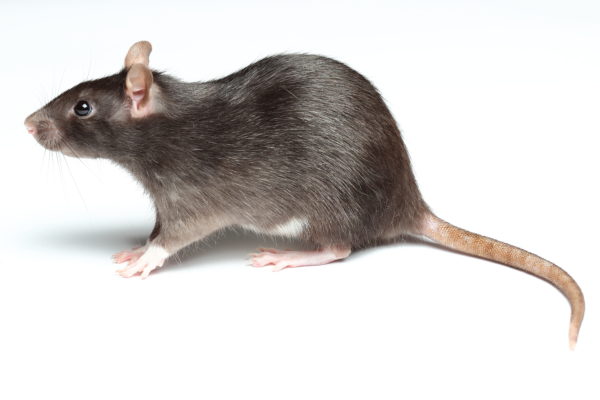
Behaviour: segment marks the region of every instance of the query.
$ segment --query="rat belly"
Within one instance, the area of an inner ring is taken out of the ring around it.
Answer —
[[[261,234],[266,234],[270,235],[283,236],[293,238],[299,237],[308,227],[308,223],[307,219],[303,218],[294,217],[285,222],[281,224],[275,225],[271,227],[260,227],[255,225],[249,224],[241,224],[240,226],[248,230]]]

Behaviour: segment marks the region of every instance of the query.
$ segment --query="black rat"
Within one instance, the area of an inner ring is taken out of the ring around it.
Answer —
[[[133,44],[126,57],[124,68],[112,76],[81,83],[63,93],[26,119],[26,128],[43,147],[71,156],[109,159],[131,172],[152,198],[156,211],[156,223],[145,246],[115,254],[116,263],[128,263],[118,272],[127,278],[137,274],[145,277],[178,250],[227,226],[240,226],[263,234],[280,235],[301,239],[314,245],[312,251],[285,251],[262,249],[251,257],[254,267],[271,265],[274,269],[325,264],[348,257],[351,250],[411,235],[424,237],[458,251],[495,261],[530,273],[553,284],[567,297],[571,306],[569,339],[571,347],[575,345],[584,313],[584,297],[578,285],[568,273],[552,263],[524,250],[456,227],[435,216],[423,200],[414,177],[407,152],[396,123],[378,92],[366,78],[344,64],[322,56],[299,54],[270,56],[218,80],[188,83],[149,68],[150,43],[144,41]]]

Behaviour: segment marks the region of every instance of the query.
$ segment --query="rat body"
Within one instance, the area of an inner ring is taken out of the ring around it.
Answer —
[[[550,282],[565,294],[572,307],[570,341],[574,347],[584,311],[583,295],[578,285],[566,272],[550,262],[516,247],[457,228],[436,217],[422,199],[411,168],[409,158],[395,121],[379,94],[368,80],[344,64],[321,56],[292,54],[268,57],[224,78],[207,82],[187,83],[149,68],[150,43],[138,41],[128,52],[123,70],[112,76],[82,83],[70,89],[27,118],[26,127],[44,147],[77,157],[97,157],[110,159],[130,171],[141,183],[154,202],[156,210],[156,224],[145,247],[115,254],[115,262],[128,264],[119,271],[124,276],[147,275],[180,249],[225,227],[239,226],[261,233],[299,238],[316,246],[313,251],[283,251],[264,249],[253,255],[253,266],[272,266],[276,270],[291,267],[323,264],[348,257],[351,250],[395,239],[403,235],[423,236],[448,247],[524,270]]]

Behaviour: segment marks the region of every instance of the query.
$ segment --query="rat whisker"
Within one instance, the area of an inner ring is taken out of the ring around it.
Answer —
[[[55,89],[55,92],[59,93],[58,92],[58,91],[61,88],[64,77],[67,68],[66,65],[63,69],[60,79],[59,78],[58,90]]]
[[[71,145],[69,145],[68,140],[67,142],[66,140],[62,142],[71,152],[74,156],[74,158],[80,159],[80,157],[75,151]]]
[[[77,160],[100,181],[102,181],[99,177],[83,160],[79,155],[67,141],[63,141],[64,145],[72,152]]]
[[[65,198],[67,198],[67,196],[68,186],[66,182],[64,170],[61,158],[60,157],[62,153],[56,152],[56,163],[58,166],[59,173],[60,179],[60,183],[63,189],[63,193],[65,194]]]
[[[48,165],[47,174],[51,173],[50,172],[51,169],[52,171],[54,176],[56,168],[56,164],[53,151],[49,151],[48,154]]]
[[[48,93],[46,89],[45,85],[42,84],[39,89],[38,96],[42,105],[45,104],[47,104],[47,99],[49,98]]]
[[[77,192],[82,201],[84,205],[84,207],[89,213],[89,208],[88,208],[84,198],[71,171],[68,161],[65,155],[61,153],[66,165],[66,168],[73,182]]]
[[[53,69],[52,74],[52,76],[50,88],[50,98],[55,97],[56,92],[57,94],[56,83],[56,71],[57,70]]]
[[[41,90],[38,90],[37,98],[38,102],[42,105],[47,103],[44,102],[45,97]]]
[[[46,181],[47,179],[47,175],[48,169],[46,168],[44,168],[46,160],[46,155],[48,150],[46,148],[42,148],[44,149],[43,155],[42,153],[42,158],[40,166],[41,170],[40,173],[43,173],[45,170],[46,176]]]
[[[88,68],[85,80],[89,80],[89,78],[92,67],[93,58],[91,54],[92,50],[90,48],[90,53],[88,65]]]
[[[67,197],[68,199],[67,195],[66,188],[63,171],[60,161],[60,157],[58,153],[57,152],[53,152],[54,159],[56,163],[59,174],[61,185],[62,190],[66,200]]]

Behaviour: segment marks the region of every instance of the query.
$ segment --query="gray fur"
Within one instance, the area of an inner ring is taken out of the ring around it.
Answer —
[[[154,83],[158,85],[162,112],[136,120],[129,116],[130,99],[125,95],[126,70],[105,78],[82,83],[60,95],[27,119],[38,127],[40,144],[75,156],[107,158],[129,170],[147,190],[156,207],[158,221],[149,239],[172,252],[225,226],[244,225],[267,231],[294,218],[306,219],[308,225],[299,236],[318,247],[331,245],[361,247],[408,232],[418,231],[417,225],[428,210],[419,192],[398,127],[379,94],[368,80],[344,64],[321,56],[292,54],[268,57],[224,78],[207,82],[186,83],[168,75],[154,71]],[[70,112],[75,103],[83,99],[91,103],[95,113],[83,119]]]

